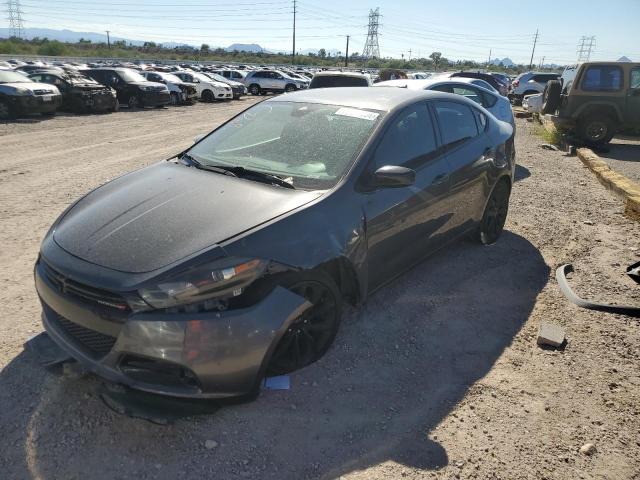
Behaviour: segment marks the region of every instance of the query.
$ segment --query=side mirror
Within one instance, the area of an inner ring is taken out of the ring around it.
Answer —
[[[195,136],[194,135],[193,141],[194,143],[198,143],[201,140],[207,135],[205,134],[199,134]]]
[[[405,167],[388,165],[376,170],[374,174],[374,184],[376,187],[389,188],[393,188],[410,186],[414,184],[416,174],[414,170]]]

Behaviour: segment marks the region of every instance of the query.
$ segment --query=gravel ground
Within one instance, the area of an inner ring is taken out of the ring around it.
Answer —
[[[608,151],[600,151],[596,153],[614,170],[640,183],[640,138],[636,137],[621,136],[615,138],[608,147]]]
[[[640,304],[640,291],[622,271],[640,256],[640,225],[622,216],[622,205],[603,188],[577,158],[541,149],[527,122],[518,119],[518,169],[506,231],[497,245],[486,248],[464,241],[429,259],[371,298],[365,306],[347,313],[334,347],[320,362],[292,375],[291,391],[263,392],[257,400],[162,426],[120,415],[106,408],[96,394],[101,379],[61,377],[41,369],[22,348],[23,341],[41,330],[31,271],[40,241],[52,221],[74,198],[115,176],[163,158],[189,144],[193,135],[210,129],[253,100],[237,103],[86,117],[60,117],[44,122],[0,125],[0,283],[0,335],[0,471],[6,479],[338,478],[363,479],[428,478],[527,479],[605,479],[628,480],[640,478],[640,326],[637,319],[582,310],[568,303],[558,289],[552,273],[559,264],[572,261],[577,267],[571,283],[581,296]],[[568,344],[563,351],[543,350],[536,346],[536,332],[541,321],[557,322],[567,330]],[[586,442],[596,445],[592,456],[578,452]]]

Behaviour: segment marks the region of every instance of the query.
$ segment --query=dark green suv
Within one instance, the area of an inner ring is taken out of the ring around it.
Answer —
[[[571,131],[586,144],[595,146],[608,143],[619,130],[640,130],[640,63],[606,62],[589,62],[567,68],[560,81],[552,81],[547,84],[543,96],[543,113],[554,115],[556,125],[565,130]]]

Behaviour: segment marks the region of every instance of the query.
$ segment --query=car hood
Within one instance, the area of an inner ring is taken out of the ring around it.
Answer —
[[[89,193],[65,213],[53,231],[53,238],[58,245],[69,253],[86,261],[119,271],[141,273],[159,269],[278,217],[319,197],[322,193],[286,189],[206,171],[170,162],[163,162],[121,177]]]
[[[37,82],[17,82],[13,83],[4,83],[0,84],[0,87],[9,87],[12,89],[26,89],[32,92],[36,90],[49,90],[53,94],[59,94],[59,89],[55,86],[50,84]]]
[[[150,87],[155,87],[161,89],[166,89],[166,85],[162,83],[157,82],[145,81],[140,81],[138,82],[129,82],[130,85]]]

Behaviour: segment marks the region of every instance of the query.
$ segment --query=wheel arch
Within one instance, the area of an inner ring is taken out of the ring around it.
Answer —
[[[361,298],[360,287],[360,281],[353,265],[350,260],[341,256],[321,264],[316,269],[324,272],[332,278],[338,287],[344,299],[348,301],[350,304],[355,305],[360,302]]]
[[[622,113],[617,105],[607,102],[592,102],[582,106],[581,108],[577,109],[573,116],[574,120],[578,120],[582,117],[593,115],[604,115],[608,116],[617,123],[621,123],[623,121],[623,117]]]

